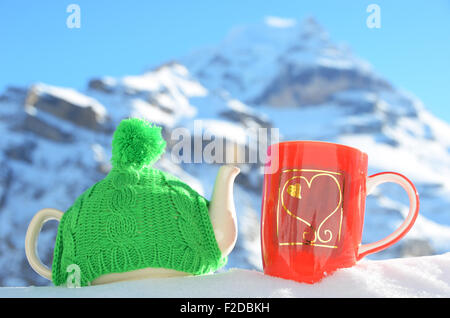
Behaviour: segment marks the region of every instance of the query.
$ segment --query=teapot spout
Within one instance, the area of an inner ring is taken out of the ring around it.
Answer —
[[[235,245],[237,238],[237,223],[233,193],[233,188],[235,177],[239,174],[240,170],[238,167],[231,165],[225,165],[220,167],[216,178],[212,196],[209,207],[209,214],[219,248],[222,252],[222,256],[226,256],[231,252]]]

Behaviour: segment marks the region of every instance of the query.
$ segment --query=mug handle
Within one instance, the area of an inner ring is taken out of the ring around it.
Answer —
[[[60,221],[64,213],[56,209],[46,208],[39,211],[32,219],[29,225],[26,233],[25,242],[25,250],[26,256],[31,267],[40,275],[48,280],[52,280],[52,270],[42,263],[37,253],[37,240],[42,227],[47,221],[57,219],[55,220]]]
[[[382,239],[373,243],[360,245],[358,250],[357,261],[369,254],[385,249],[399,241],[412,227],[418,215],[419,209],[419,196],[415,187],[409,179],[399,173],[393,172],[382,172],[368,177],[366,185],[366,194],[369,195],[375,187],[383,183],[390,182],[398,184],[407,192],[409,199],[409,212],[406,218],[400,226],[393,233]]]

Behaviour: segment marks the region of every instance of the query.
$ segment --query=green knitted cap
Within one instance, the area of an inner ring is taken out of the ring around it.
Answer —
[[[166,144],[161,135],[161,128],[139,119],[124,119],[118,126],[113,137],[112,162],[113,168],[107,176],[84,192],[64,214],[59,224],[54,253],[52,269],[52,280],[55,285],[65,285],[72,263],[80,267],[80,282],[82,286],[88,285],[95,279],[105,274],[125,272],[149,267],[172,269],[196,275],[210,273],[225,265],[227,258],[222,256],[215,238],[208,211],[209,202],[190,187],[175,177],[152,167],[164,151]]]

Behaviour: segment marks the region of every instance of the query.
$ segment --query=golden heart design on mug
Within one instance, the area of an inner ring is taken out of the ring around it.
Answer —
[[[339,239],[342,219],[342,193],[341,185],[338,179],[339,173],[320,172],[296,170],[297,172],[292,175],[283,183],[280,192],[281,205],[286,214],[295,219],[302,224],[302,228],[295,228],[295,232],[300,231],[300,238],[301,242],[293,242],[297,244],[325,246],[334,247],[331,241],[335,241]],[[341,217],[331,219],[338,211],[341,212]]]

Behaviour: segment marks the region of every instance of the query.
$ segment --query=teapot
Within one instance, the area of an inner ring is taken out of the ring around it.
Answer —
[[[52,281],[56,285],[70,285],[73,278],[77,278],[79,286],[95,285],[135,279],[208,274],[226,265],[228,256],[235,246],[238,230],[233,195],[234,180],[240,171],[238,167],[231,165],[223,165],[218,170],[211,199],[207,200],[186,184],[177,178],[152,166],[164,152],[166,144],[161,135],[161,128],[141,119],[131,118],[121,121],[113,135],[112,148],[112,168],[108,175],[81,194],[65,213],[53,208],[42,209],[31,220],[25,237],[25,252],[30,266],[40,275]],[[59,221],[51,269],[44,265],[38,257],[36,249],[39,233],[44,223],[53,219]]]

